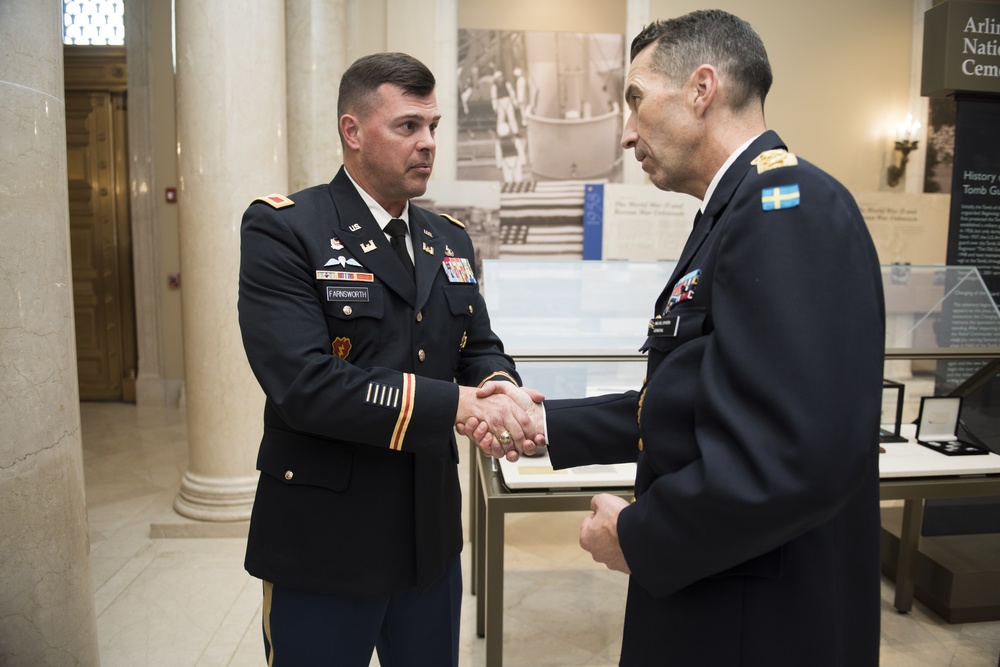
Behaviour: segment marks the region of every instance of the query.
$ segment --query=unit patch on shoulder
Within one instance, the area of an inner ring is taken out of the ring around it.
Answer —
[[[278,209],[294,205],[294,202],[290,199],[284,196],[277,194],[272,194],[265,196],[256,198],[253,202],[261,201],[266,203],[277,209]]]
[[[460,228],[464,229],[467,227],[462,222],[451,216],[447,214],[442,213],[440,216],[448,220]]]
[[[782,167],[793,166],[798,164],[796,156],[783,149],[774,149],[763,152],[750,162],[757,167],[757,173],[760,174],[770,170]]]

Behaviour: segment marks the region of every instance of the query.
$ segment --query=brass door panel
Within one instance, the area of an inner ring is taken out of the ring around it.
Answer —
[[[118,87],[88,80],[87,71],[67,50],[66,90],[67,162],[71,250],[80,399],[135,401],[136,349],[128,197],[125,92]],[[118,71],[124,71],[124,53]]]
[[[126,95],[126,65],[124,48],[66,46],[64,52],[66,101],[67,161],[72,269],[74,296],[80,400],[121,400],[134,402],[137,359],[131,236],[128,202]]]

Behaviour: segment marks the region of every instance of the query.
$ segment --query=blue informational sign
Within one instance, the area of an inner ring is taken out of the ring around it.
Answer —
[[[583,260],[601,260],[603,255],[603,226],[604,204],[604,184],[586,184],[585,189],[583,224],[584,229],[583,248]]]

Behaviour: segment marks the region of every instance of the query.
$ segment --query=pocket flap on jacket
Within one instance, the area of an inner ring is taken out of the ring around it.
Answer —
[[[349,485],[353,461],[353,452],[350,447],[333,441],[292,432],[266,428],[258,455],[257,464],[258,470],[290,485],[308,485],[321,487],[336,491],[344,491]]]

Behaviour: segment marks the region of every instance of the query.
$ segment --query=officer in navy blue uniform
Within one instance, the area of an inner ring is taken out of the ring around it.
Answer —
[[[555,467],[637,460],[634,503],[606,494],[596,496],[580,530],[580,543],[599,561],[630,576],[620,665],[627,667],[662,665],[700,667],[862,667],[878,665],[880,617],[878,439],[884,347],[884,306],[879,263],[866,226],[852,196],[833,178],[791,152],[764,124],[763,101],[773,79],[762,42],[746,22],[720,11],[702,11],[650,25],[635,38],[625,95],[630,111],[622,139],[657,187],[702,198],[701,212],[672,276],[653,308],[644,349],[648,354],[647,378],[641,390],[586,399],[545,401],[549,453]],[[488,443],[485,430],[473,434]]]
[[[462,222],[418,208],[408,200],[424,193],[434,159],[434,131],[439,121],[432,75],[421,63],[403,54],[378,54],[359,59],[343,76],[338,111],[346,164],[331,182],[286,196],[272,195],[256,200],[243,215],[239,304],[240,325],[249,362],[266,395],[263,436],[258,457],[259,480],[246,553],[246,569],[264,582],[263,628],[269,665],[368,665],[375,646],[382,666],[456,665],[462,586],[459,555],[463,542],[454,424],[475,415],[492,423],[498,440],[533,438],[525,413],[506,397],[476,398],[476,387],[493,380],[516,385],[520,380],[491,325],[474,273],[474,248]]]

